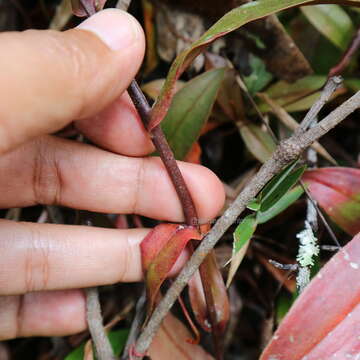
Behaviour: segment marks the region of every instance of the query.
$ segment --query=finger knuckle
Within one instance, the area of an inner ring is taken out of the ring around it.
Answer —
[[[61,174],[60,163],[54,151],[49,151],[50,146],[47,146],[47,140],[40,140],[37,145],[37,150],[35,153],[33,164],[33,175],[32,177],[33,191],[35,202],[42,204],[55,205],[61,202],[62,179]]]
[[[147,163],[146,164],[146,159],[139,159],[138,168],[137,166],[135,180],[133,189],[134,189],[133,195],[133,199],[130,206],[131,213],[137,213],[139,209],[139,202],[141,195],[141,191],[143,187]]]
[[[45,240],[40,232],[32,224],[22,223],[27,229],[28,238],[27,241],[26,253],[24,255],[24,286],[25,292],[40,291],[48,288],[50,272],[50,265],[49,258],[50,252],[49,243]]]

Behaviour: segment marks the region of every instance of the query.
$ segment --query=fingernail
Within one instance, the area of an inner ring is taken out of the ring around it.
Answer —
[[[76,27],[79,29],[90,31],[99,37],[107,46],[116,51],[123,50],[135,44],[140,38],[142,31],[141,27],[137,21],[129,14],[119,9],[106,9],[94,15]]]

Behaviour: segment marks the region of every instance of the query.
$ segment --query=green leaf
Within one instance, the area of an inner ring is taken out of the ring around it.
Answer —
[[[258,223],[261,224],[266,222],[273,218],[282,212],[286,209],[297,200],[298,200],[303,193],[304,191],[300,185],[299,185],[289,191],[284,195],[271,207],[268,210],[264,211],[259,211],[256,218]]]
[[[247,208],[251,210],[256,211],[260,210],[261,203],[260,203],[258,199],[254,199],[254,200],[248,203]]]
[[[209,116],[217,95],[220,86],[223,79],[225,70],[221,68],[206,72],[190,81],[180,90],[176,94],[168,113],[163,121],[161,125],[163,129],[170,146],[172,149],[176,158],[180,160],[185,157],[198,137],[202,128]]]
[[[307,76],[293,83],[289,83],[281,80],[277,82],[266,90],[265,93],[279,105],[289,112],[307,110],[314,102],[314,92],[315,92],[316,100],[320,93],[316,91],[322,88],[326,81],[326,76],[314,75],[310,76]],[[260,101],[259,106],[260,111],[264,112],[268,112],[271,108],[265,103]]]
[[[84,356],[84,351],[85,343],[82,344],[74,350],[68,355],[66,356],[65,360],[83,360]]]
[[[113,349],[115,356],[119,356],[123,350],[125,346],[126,341],[128,337],[129,331],[128,329],[119,329],[121,330],[112,331],[108,333],[108,337]],[[68,355],[66,356],[65,360],[83,360],[84,356],[84,351],[85,343],[84,343],[74,350]]]
[[[249,241],[256,230],[257,224],[256,218],[254,214],[246,216],[238,226],[235,231],[233,235],[234,239],[233,246],[233,254],[230,267],[226,286],[229,286],[233,278],[245,255],[249,244]]]
[[[302,11],[312,25],[335,45],[342,50],[345,50],[348,46],[354,32],[354,27],[348,14],[338,5],[316,5],[301,7]]]
[[[240,133],[248,149],[253,156],[258,160],[263,163],[269,159],[276,147],[276,145],[273,140],[269,133],[263,130],[260,126],[253,124],[238,124]]]
[[[164,119],[172,101],[174,93],[176,81],[196,57],[202,52],[204,48],[217,39],[225,35],[254,20],[267,16],[282,10],[301,5],[312,3],[312,0],[263,0],[259,1],[255,1],[245,4],[230,11],[221,18],[195,42],[187,49],[179,54],[172,64],[168,75],[159,97],[155,104],[151,115],[151,119],[149,127],[151,129],[158,125]]]
[[[270,188],[266,189],[267,191],[266,195],[262,198],[260,211],[264,212],[268,210],[278,202],[286,193],[300,178],[304,172],[306,168],[306,166],[299,167],[299,168],[289,173],[289,170],[292,166],[289,167],[282,173],[280,177],[276,177],[274,182],[271,181]],[[292,164],[295,165],[296,163]]]
[[[295,167],[298,161],[297,159],[289,164],[285,167],[266,184],[263,189],[260,193],[258,197],[262,202],[266,200],[267,197],[271,195],[273,191],[275,191],[277,187],[286,177],[286,176],[290,174]]]
[[[250,54],[249,60],[250,66],[252,70],[251,74],[248,76],[244,76],[243,79],[250,94],[254,94],[257,92],[262,90],[273,78],[272,74],[266,71],[265,63],[259,58],[252,54]]]
[[[122,352],[124,348],[129,334],[129,330],[127,329],[118,329],[120,330],[112,331],[108,334],[109,340],[113,348],[114,354],[118,357]]]

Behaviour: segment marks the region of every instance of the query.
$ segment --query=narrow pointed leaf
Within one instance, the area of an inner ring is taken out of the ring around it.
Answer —
[[[201,240],[201,235],[195,227],[171,224],[163,224],[154,228],[143,241],[141,248],[143,267],[146,272],[146,282],[148,301],[148,315],[152,312],[156,300],[161,286],[178,258],[188,242],[192,239]],[[152,243],[154,243],[154,249],[150,248]],[[176,225],[175,226],[163,226],[166,225]]]
[[[300,167],[296,170],[295,168],[297,164],[297,160],[291,163],[287,166],[278,174],[271,179],[264,188],[258,196],[258,200],[261,204],[260,211],[264,212],[274,205],[293,185],[299,180],[305,170],[305,166]]]
[[[360,263],[360,235],[357,235],[326,264],[300,295],[284,319],[260,358],[260,360],[302,360],[306,359],[310,360],[331,359],[356,359],[359,353],[359,336],[360,313],[359,309],[360,297],[360,283],[359,279]],[[347,352],[349,356],[343,355]],[[337,358],[337,354],[342,355]]]
[[[257,212],[256,219],[259,224],[265,223],[273,218],[288,208],[292,204],[300,198],[304,191],[300,185],[295,187],[289,191],[278,200],[275,204],[265,211],[261,211]]]
[[[269,159],[276,147],[276,145],[269,133],[263,130],[260,126],[253,124],[240,124],[239,127],[240,133],[248,149],[253,156],[258,160],[263,163]]]
[[[296,6],[313,3],[312,0],[268,0],[264,1],[259,1],[251,2],[234,9],[226,14],[220,19],[206,32],[186,50],[179,54],[172,64],[168,76],[161,93],[153,109],[151,121],[149,127],[151,129],[158,125],[164,118],[170,106],[174,92],[174,85],[176,81],[195,58],[202,52],[205,47],[217,39],[235,30],[245,24],[257,19],[264,17],[282,10]]]
[[[304,174],[302,179],[308,186],[308,190],[321,207],[334,222],[351,235],[357,234],[360,230],[360,169],[340,167],[333,167],[331,168],[324,168],[308,171]]]
[[[291,103],[322,88],[326,82],[326,76],[320,75],[310,75],[298,80],[293,83],[289,83],[285,81],[281,80],[270,86],[265,92],[268,96],[270,98],[277,102],[280,106],[284,106],[286,104]]]
[[[300,179],[304,172],[307,166],[302,166],[297,169],[293,170],[291,173],[284,177],[281,177],[268,194],[262,199],[261,204],[261,211],[264,212],[268,210],[278,202],[295,183]]]
[[[176,159],[184,159],[199,136],[202,128],[207,120],[209,116],[217,95],[220,86],[224,76],[225,69],[216,69],[204,73],[185,84],[183,88],[177,92],[168,113],[167,114],[161,125],[167,138],[168,142],[174,153]]]
[[[244,218],[238,226],[233,234],[234,238],[233,247],[233,254],[230,267],[227,281],[226,286],[229,287],[233,278],[245,255],[249,244],[249,241],[256,230],[257,224],[256,218],[254,214],[251,214]]]
[[[313,26],[336,46],[342,50],[346,49],[351,39],[354,32],[354,27],[348,14],[338,5],[319,5],[300,7],[303,13]]]
[[[214,253],[212,251],[206,258],[202,266],[207,275],[207,280],[210,285],[212,297],[212,302],[213,302],[216,315],[216,323],[217,331],[214,333],[223,333],[229,320],[230,312],[230,307],[225,285],[221,274],[217,265]],[[197,273],[189,284],[189,296],[192,309],[197,321],[205,331],[212,331],[209,318],[204,293],[199,274]]]
[[[268,197],[272,195],[272,194],[286,177],[293,171],[296,166],[297,162],[297,160],[291,163],[285,167],[275,176],[267,183],[261,192],[259,196],[259,197],[261,201],[265,201]]]
[[[261,204],[258,199],[254,199],[254,200],[249,203],[248,202],[247,208],[251,210],[256,211],[260,210]]]

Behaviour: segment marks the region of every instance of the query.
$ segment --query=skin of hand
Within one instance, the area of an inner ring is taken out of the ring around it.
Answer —
[[[126,88],[139,69],[144,55],[144,35],[140,26],[134,18],[121,10],[107,9],[93,16],[74,29],[63,32],[33,30],[0,34],[0,167],[0,208],[23,207],[39,204],[54,204],[91,211],[111,213],[135,213],[161,220],[175,222],[183,220],[182,210],[175,191],[159,158],[144,157],[153,151],[151,142],[126,92]],[[84,295],[79,288],[140,280],[142,276],[139,244],[149,230],[145,229],[118,230],[79,226],[0,221],[0,340],[26,336],[63,336],[81,331],[86,328]],[[202,166],[178,162],[194,201],[202,223],[214,218],[223,205],[224,195],[222,184],[212,172]],[[49,135],[72,122],[98,146],[93,146]]]

